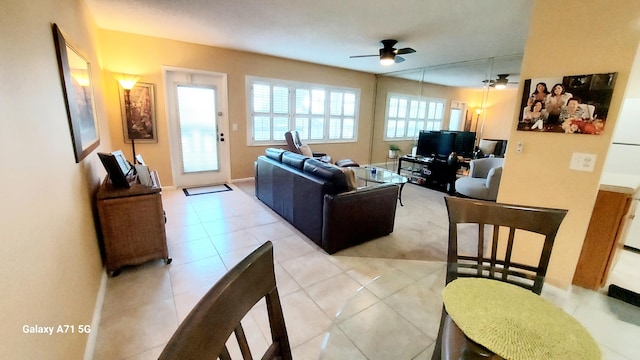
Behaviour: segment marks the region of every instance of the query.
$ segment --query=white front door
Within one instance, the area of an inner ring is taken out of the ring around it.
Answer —
[[[164,68],[171,160],[174,185],[178,188],[193,187],[225,183],[230,180],[230,161],[228,137],[229,126],[227,112],[227,81],[226,74],[182,69]]]

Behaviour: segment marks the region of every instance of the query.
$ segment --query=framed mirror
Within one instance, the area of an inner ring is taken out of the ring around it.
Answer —
[[[91,68],[86,56],[76,47],[70,43],[58,26],[54,23],[52,27],[63,91],[76,163],[81,161],[99,145],[100,141],[93,91],[91,83]]]

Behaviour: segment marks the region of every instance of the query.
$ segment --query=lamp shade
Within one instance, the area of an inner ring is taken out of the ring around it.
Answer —
[[[114,75],[114,76],[118,81],[121,87],[126,90],[131,90],[135,85],[139,79],[140,77],[136,75],[124,74],[116,74],[118,75]]]

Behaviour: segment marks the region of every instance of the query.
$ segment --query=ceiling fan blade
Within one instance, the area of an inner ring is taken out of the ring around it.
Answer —
[[[403,48],[396,51],[396,54],[400,55],[405,54],[415,53],[417,51],[412,48]]]
[[[397,63],[400,63],[406,60],[403,57],[399,56],[395,56],[394,60],[396,64]]]
[[[354,58],[369,57],[377,57],[380,55],[376,54],[374,55],[362,55],[350,56],[350,58]]]

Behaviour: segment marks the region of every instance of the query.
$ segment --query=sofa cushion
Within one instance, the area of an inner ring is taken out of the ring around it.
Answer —
[[[309,158],[303,155],[294,153],[292,152],[286,151],[286,152],[282,154],[282,163],[290,166],[300,170],[303,170],[304,166],[304,164]]]
[[[282,156],[285,151],[287,150],[275,148],[267,148],[265,151],[265,155],[269,158],[274,160],[278,162],[282,162]]]
[[[315,159],[309,159],[304,164],[303,171],[331,182],[336,192],[348,191],[349,188],[345,174],[340,169],[340,168],[332,164]]]
[[[350,167],[339,167],[339,168],[345,175],[346,180],[349,190],[357,190],[358,186],[358,184],[355,175],[355,171]]]
[[[483,153],[487,155],[492,154],[494,153],[496,146],[498,142],[493,140],[489,140],[481,139],[479,143],[478,147]]]
[[[359,167],[359,164],[356,162],[350,159],[343,159],[341,160],[337,160],[335,164],[340,167]]]
[[[304,155],[308,157],[313,157],[313,153],[308,145],[304,144],[299,146],[298,149],[302,155]]]

